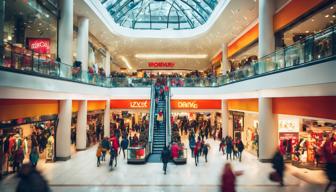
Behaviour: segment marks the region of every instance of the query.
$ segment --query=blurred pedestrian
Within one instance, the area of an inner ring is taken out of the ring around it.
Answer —
[[[226,163],[224,167],[224,169],[221,180],[221,192],[233,192],[237,191],[235,189],[236,176],[239,176],[243,174],[243,172],[241,171],[233,172],[232,168],[230,163]]]
[[[170,155],[169,149],[165,146],[162,152],[161,153],[161,160],[163,164],[163,168],[164,174],[166,174],[168,161],[169,161]]]
[[[325,189],[325,192],[327,192],[332,185],[334,185],[335,188],[336,186],[336,148],[334,144],[335,144],[335,136],[333,135],[330,136],[332,137],[327,138],[327,140],[323,146],[322,148],[324,156],[326,160],[325,172],[329,181]],[[335,192],[336,190],[336,189],[334,190]]]
[[[279,181],[281,186],[284,186],[283,178],[284,176],[284,172],[285,168],[284,161],[283,157],[280,151],[278,149],[274,156],[272,160],[272,166],[275,170],[277,175],[275,176],[275,180],[274,178],[273,180],[271,175],[271,180],[277,181],[278,179]]]
[[[101,160],[102,152],[103,148],[102,148],[101,144],[100,144],[97,149],[96,153],[97,161],[97,167],[99,167],[101,163],[100,160]]]
[[[51,190],[50,189],[47,182],[43,177],[32,165],[28,164],[24,164],[23,166],[22,164],[22,168],[18,176],[20,179],[16,189],[16,192],[48,192]]]

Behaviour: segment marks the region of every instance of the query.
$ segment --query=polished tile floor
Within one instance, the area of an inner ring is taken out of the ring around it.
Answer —
[[[200,157],[200,164],[196,167],[192,158],[188,157],[188,161],[186,165],[180,165],[168,164],[168,170],[167,175],[163,174],[161,163],[149,163],[142,165],[128,165],[121,155],[118,158],[118,166],[110,172],[106,161],[100,167],[96,167],[96,159],[95,155],[96,147],[93,147],[85,151],[79,152],[72,156],[71,160],[65,162],[47,163],[40,162],[38,167],[47,179],[53,191],[71,191],[75,192],[90,191],[116,191],[124,192],[128,191],[151,192],[173,192],[178,191],[193,192],[202,191],[206,192],[219,191],[220,177],[224,165],[227,160],[222,154],[218,152],[218,141],[208,140],[212,147],[209,152],[208,163],[205,163],[204,157]],[[266,163],[261,163],[252,155],[246,152],[243,156],[243,161],[241,162],[231,160],[234,170],[239,170],[245,173],[237,179],[237,191],[242,192],[288,192],[292,191],[299,192],[322,192],[326,181],[322,171],[310,171],[303,169],[297,169],[290,166],[289,167],[285,177],[285,187],[279,187],[277,183],[271,182],[267,177],[272,170],[271,165]],[[14,191],[18,180],[13,175],[7,177],[0,182],[0,192]],[[302,180],[310,181],[308,183]]]

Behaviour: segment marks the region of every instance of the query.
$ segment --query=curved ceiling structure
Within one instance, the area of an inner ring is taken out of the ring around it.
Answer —
[[[115,22],[116,23],[123,27],[134,29],[154,30],[169,29],[176,30],[193,29],[206,23],[218,3],[218,0],[100,0],[100,1],[110,14]]]

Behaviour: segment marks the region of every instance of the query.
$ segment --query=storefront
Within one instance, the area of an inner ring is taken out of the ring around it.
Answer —
[[[324,154],[323,149],[324,143],[334,134],[336,134],[336,121],[317,118],[297,116],[282,115],[278,115],[278,126],[279,138],[278,142],[280,150],[283,155],[285,160],[289,161],[291,160],[293,165],[304,168],[313,169],[321,169],[326,162],[324,158]],[[333,145],[336,146],[336,143]]]
[[[55,136],[57,121],[57,115],[47,115],[43,116],[39,116],[2,121],[0,123],[0,135],[1,163],[2,161],[1,170],[2,175],[14,172],[13,171],[13,162],[15,154],[21,149],[23,152],[24,158],[24,162],[29,162],[29,156],[32,150],[36,149],[38,152],[40,161],[43,160],[47,162],[53,162],[55,159]]]
[[[143,123],[149,122],[149,120],[150,100],[111,100],[110,104],[111,108],[111,133],[116,129],[122,128],[126,128],[127,131],[140,132],[140,128]]]
[[[58,6],[57,1],[47,1],[42,4],[37,0],[32,0],[28,1],[6,1],[5,6],[5,17],[3,29],[4,35],[3,40],[5,45],[3,61],[4,67],[18,68],[16,69],[33,70],[31,65],[33,60],[40,60],[33,65],[39,64],[34,70],[43,70],[44,64],[49,63],[48,61],[57,59],[57,22]]]
[[[221,133],[220,129],[221,127],[221,100],[178,100],[172,99],[171,104],[172,116],[174,121],[179,127],[180,132],[186,134],[188,130],[187,129],[188,126],[183,126],[184,130],[183,131],[181,120],[186,121],[190,124],[189,127],[194,127],[195,131],[199,131],[202,126],[204,127],[208,126],[210,130],[207,130],[209,137],[214,135],[217,137],[219,132]]]

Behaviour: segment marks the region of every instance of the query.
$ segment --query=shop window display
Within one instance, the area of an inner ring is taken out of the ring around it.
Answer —
[[[2,170],[1,175],[12,173],[18,170],[21,163],[25,162],[29,162],[29,155],[34,148],[39,154],[39,159],[45,160],[47,162],[53,162],[55,159],[55,130],[56,124],[55,120],[48,120],[36,122],[27,121],[29,120],[27,119],[34,120],[38,119],[41,120],[46,117],[41,117],[37,118],[29,118],[14,120],[10,122],[22,123],[14,126],[8,127],[7,125],[13,125],[8,122],[1,122],[2,126],[6,125],[7,126],[1,129],[0,135],[1,141],[1,160],[2,164],[1,166]],[[21,158],[22,156],[22,162],[18,164],[17,160]]]
[[[232,115],[233,127],[233,137],[236,139],[240,139],[242,138],[242,134],[241,134],[244,130],[244,112],[234,111],[230,111],[231,115]]]
[[[250,126],[245,129],[245,145],[245,149],[253,154],[257,155],[258,157],[259,139],[258,131],[259,125],[258,121],[254,120],[254,122],[253,126]]]
[[[326,162],[325,158],[329,152],[324,150],[324,146],[327,141],[331,140],[332,137],[335,137],[336,129],[336,123],[325,122],[323,121],[311,120],[303,119],[302,127],[303,131],[299,133],[299,141],[297,145],[295,145],[294,150],[293,164],[300,167],[304,167],[312,169],[318,169],[323,167]],[[336,144],[334,139],[332,147],[336,148]]]

